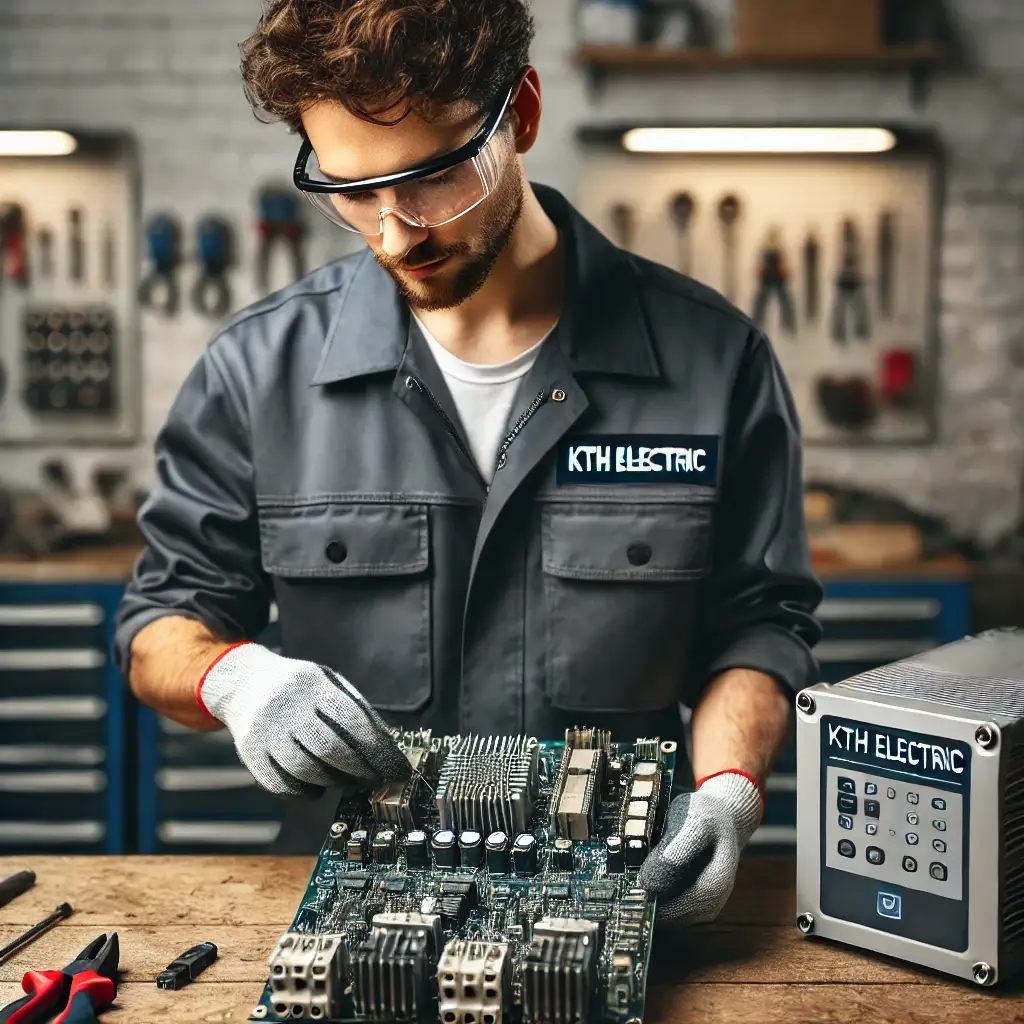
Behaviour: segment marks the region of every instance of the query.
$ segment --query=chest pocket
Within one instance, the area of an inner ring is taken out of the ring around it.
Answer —
[[[545,612],[546,682],[549,698],[557,708],[581,711],[656,711],[677,702],[690,654],[699,582],[711,568],[712,504],[699,503],[644,504],[638,503],[580,504],[548,506],[542,510],[542,559]]]
[[[329,502],[292,507],[260,509],[262,566],[274,577],[285,655],[326,664],[345,676],[380,710],[413,711],[423,707],[430,699],[432,688],[429,514],[426,506],[391,504],[349,504]]]

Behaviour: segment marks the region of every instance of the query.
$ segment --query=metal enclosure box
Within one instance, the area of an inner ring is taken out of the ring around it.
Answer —
[[[797,694],[797,924],[801,931],[892,956],[988,986],[1011,976],[1024,960],[1024,631],[996,629],[832,684],[819,684]]]

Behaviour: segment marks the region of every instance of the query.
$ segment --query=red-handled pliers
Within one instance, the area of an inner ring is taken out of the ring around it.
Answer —
[[[99,936],[83,949],[75,960],[61,970],[27,971],[21,980],[26,995],[0,1010],[0,1024],[37,1024],[60,1012],[51,1024],[98,1024],[97,1013],[110,1006],[115,1000],[119,949],[117,932]]]

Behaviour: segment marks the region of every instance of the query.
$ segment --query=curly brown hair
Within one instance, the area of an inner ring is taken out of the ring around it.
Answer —
[[[283,122],[301,133],[301,111],[313,103],[326,100],[339,102],[353,114],[373,123],[393,125],[412,112],[428,120],[440,109],[463,100],[482,108],[491,105],[510,86],[518,71],[526,65],[535,27],[526,0],[269,0],[256,31],[241,44],[241,69],[246,95],[258,118]],[[397,109],[399,113],[386,121],[378,115]]]

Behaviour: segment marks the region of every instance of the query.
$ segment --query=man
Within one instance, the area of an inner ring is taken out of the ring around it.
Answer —
[[[148,544],[119,613],[118,660],[140,701],[195,729],[226,727],[259,784],[290,799],[279,851],[315,852],[323,839],[342,785],[372,786],[410,771],[387,731],[393,726],[558,738],[574,723],[610,728],[617,737],[683,738],[678,704],[691,706],[695,791],[677,797],[639,881],[661,895],[665,914],[690,921],[712,920],[731,891],[739,853],[762,817],[761,787],[785,734],[793,692],[814,681],[819,587],[811,571],[802,512],[801,452],[797,415],[769,344],[753,324],[706,287],[615,248],[554,191],[527,183],[521,161],[539,135],[542,92],[528,55],[533,28],[524,0],[275,0],[242,51],[246,91],[257,111],[291,125],[302,138],[295,183],[336,226],[363,235],[369,250],[331,264],[241,313],[213,340],[185,382],[156,445],[156,484],[139,520]],[[256,643],[274,599],[279,607],[282,656]]]

